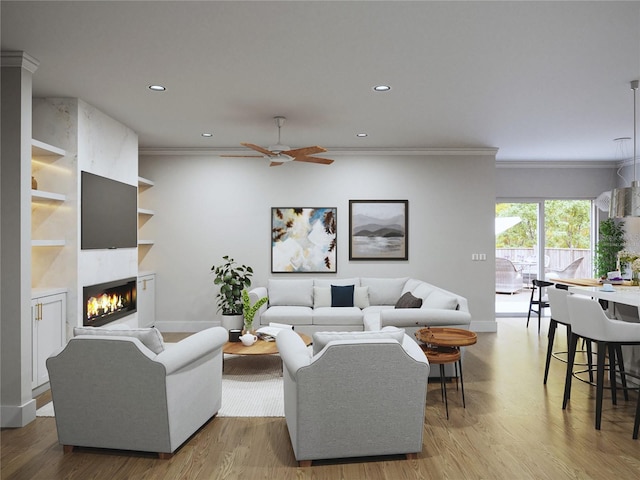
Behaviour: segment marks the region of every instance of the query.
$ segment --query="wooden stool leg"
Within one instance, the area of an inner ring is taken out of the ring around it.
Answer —
[[[312,465],[312,460],[302,460],[298,462],[299,467],[305,468],[306,467],[311,467]]]

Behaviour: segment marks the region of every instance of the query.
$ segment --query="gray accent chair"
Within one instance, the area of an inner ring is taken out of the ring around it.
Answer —
[[[314,335],[314,350],[320,350],[314,355],[295,332],[286,329],[277,334],[276,341],[283,363],[284,405],[286,421],[295,457],[300,466],[310,466],[313,460],[403,454],[414,459],[422,449],[425,407],[429,365],[425,355],[415,341],[395,327],[386,327],[396,332],[319,332]],[[400,332],[401,344],[396,333]],[[321,343],[328,340],[325,346]]]
[[[194,334],[177,343],[168,345],[156,354],[136,337],[123,335],[80,335],[72,338],[61,352],[47,360],[58,438],[66,453],[72,451],[74,446],[137,451],[156,452],[162,458],[169,458],[177,448],[219,411],[221,404],[222,365],[222,348],[229,334],[223,327],[215,327]]]

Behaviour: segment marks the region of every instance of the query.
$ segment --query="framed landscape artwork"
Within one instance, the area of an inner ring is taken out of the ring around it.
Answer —
[[[337,273],[336,261],[337,257],[336,224],[337,208],[316,208],[272,207],[271,211],[272,223],[271,237],[272,249],[272,273]]]
[[[349,235],[349,260],[408,260],[408,200],[350,200]]]

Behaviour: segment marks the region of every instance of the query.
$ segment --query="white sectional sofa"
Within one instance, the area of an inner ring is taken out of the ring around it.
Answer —
[[[395,326],[404,329],[412,339],[416,330],[428,326],[446,326],[469,329],[471,318],[466,298],[423,281],[406,277],[394,278],[357,277],[349,278],[305,278],[296,279],[269,279],[266,287],[257,287],[250,291],[251,302],[268,295],[269,302],[259,310],[254,320],[255,329],[273,322],[293,325],[296,331],[310,335],[320,331],[348,331],[379,330],[386,326]],[[352,286],[352,304],[348,304],[349,290]],[[340,303],[346,299],[346,306],[332,306]],[[405,308],[410,305],[415,308]]]

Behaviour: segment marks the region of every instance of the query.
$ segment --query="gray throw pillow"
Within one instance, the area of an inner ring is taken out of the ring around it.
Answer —
[[[396,309],[405,308],[420,308],[423,302],[421,298],[416,298],[418,297],[413,296],[411,292],[407,292],[403,294],[397,302],[395,306]]]

